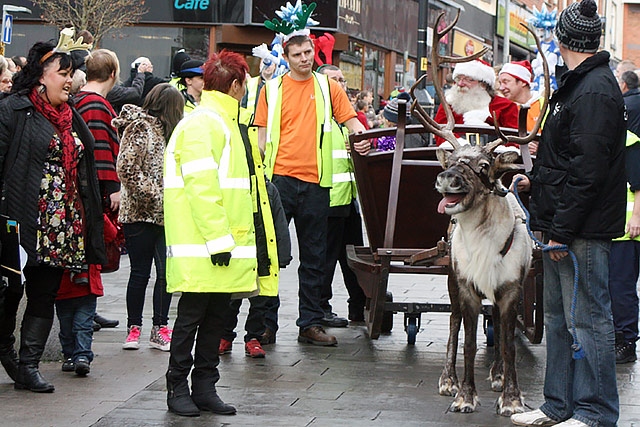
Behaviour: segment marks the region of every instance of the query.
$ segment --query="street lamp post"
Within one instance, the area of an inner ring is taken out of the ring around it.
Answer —
[[[418,0],[419,5],[418,18],[417,56],[417,79],[427,72],[427,42],[428,20],[428,11],[429,5],[428,0]],[[424,88],[424,82],[422,82],[420,88]]]

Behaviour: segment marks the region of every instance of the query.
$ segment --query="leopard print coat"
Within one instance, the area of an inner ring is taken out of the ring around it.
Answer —
[[[120,135],[120,151],[118,155],[116,166],[118,176],[121,182],[121,203],[119,211],[119,222],[124,223],[145,222],[163,226],[163,160],[166,143],[161,123],[157,118],[149,115],[137,106],[128,104],[124,106],[119,116],[113,119],[112,123]]]

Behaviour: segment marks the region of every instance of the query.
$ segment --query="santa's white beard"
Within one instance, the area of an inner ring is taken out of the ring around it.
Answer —
[[[489,108],[488,107],[491,101],[491,97],[484,88],[480,85],[470,88],[464,87],[464,88],[454,85],[445,93],[446,100],[450,105],[454,112],[461,115],[469,111]]]

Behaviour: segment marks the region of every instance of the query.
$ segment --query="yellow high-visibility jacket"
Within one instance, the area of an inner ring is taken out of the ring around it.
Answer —
[[[164,210],[167,253],[167,291],[236,293],[256,291],[257,287],[257,269],[255,236],[253,215],[255,199],[252,193],[252,177],[249,172],[246,153],[238,125],[239,103],[232,97],[216,91],[204,91],[199,106],[179,123],[173,133],[165,152],[164,173]],[[232,255],[229,266],[213,266],[209,255],[230,251]]]

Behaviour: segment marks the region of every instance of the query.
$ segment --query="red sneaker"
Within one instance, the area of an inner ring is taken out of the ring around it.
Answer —
[[[264,358],[266,354],[261,345],[258,339],[254,338],[245,344],[245,352],[246,356],[253,358]]]
[[[221,338],[219,346],[219,355],[221,355],[228,354],[232,352],[232,341],[229,341],[223,338]]]

